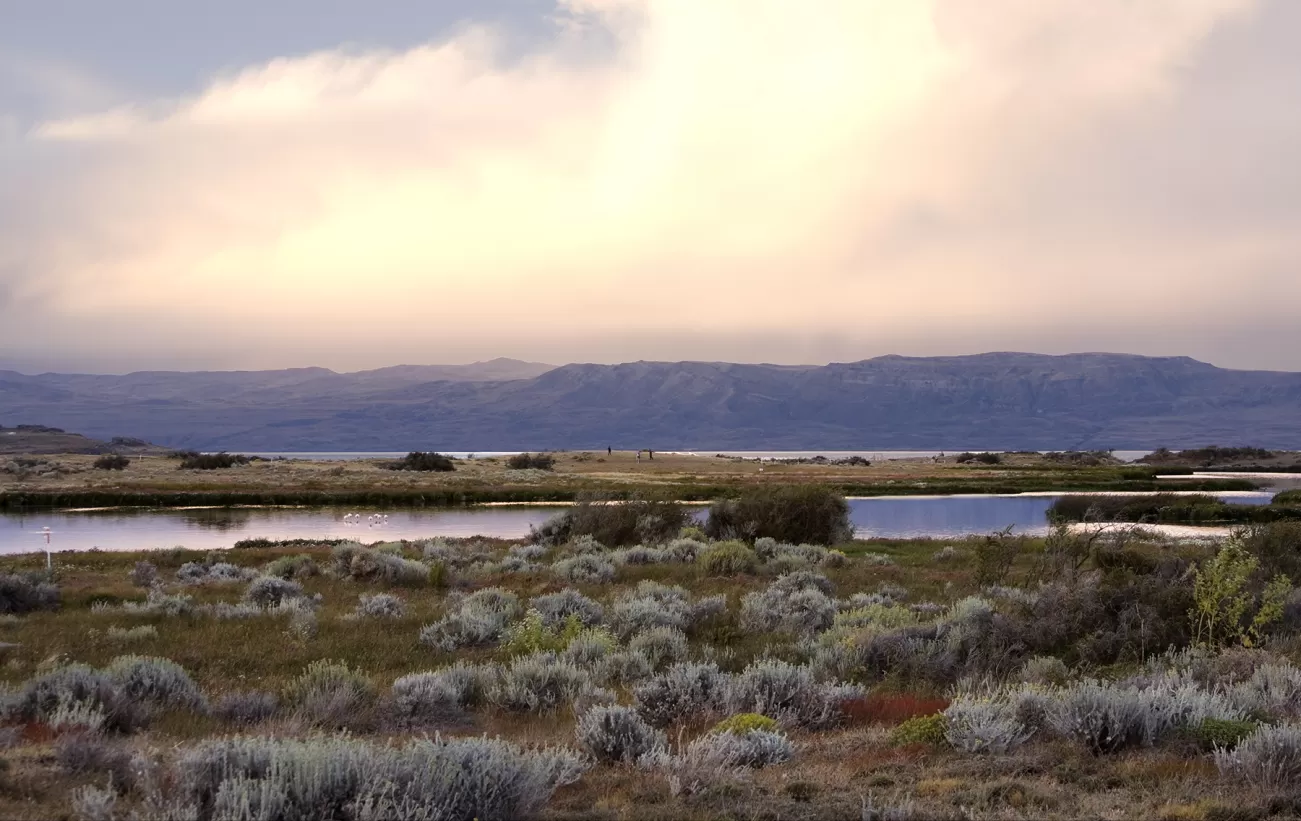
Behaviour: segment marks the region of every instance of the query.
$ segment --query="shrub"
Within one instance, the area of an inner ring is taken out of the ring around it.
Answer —
[[[793,757],[794,748],[787,736],[778,730],[754,729],[744,733],[727,732],[706,734],[696,741],[707,757],[716,759],[725,766],[757,768],[784,763]]]
[[[714,663],[679,663],[665,672],[633,686],[634,703],[641,715],[654,726],[664,727],[676,722],[699,717],[707,717],[718,713],[724,708],[729,680]]]
[[[1261,665],[1244,681],[1235,684],[1226,691],[1231,701],[1248,713],[1261,716],[1293,716],[1301,712],[1301,670],[1286,662]]]
[[[623,638],[658,627],[667,627],[685,631],[695,622],[710,615],[717,609],[719,602],[715,599],[705,599],[693,605],[689,602],[687,591],[681,587],[665,585],[649,580],[642,580],[633,591],[620,594],[611,606],[608,616],[608,622],[612,630]]]
[[[178,469],[189,470],[203,470],[226,469],[247,464],[252,461],[251,457],[231,454],[224,452],[213,454],[202,454],[191,451],[180,453],[181,459]]]
[[[604,610],[602,606],[573,588],[566,588],[558,592],[535,597],[530,602],[530,608],[538,613],[546,625],[551,626],[567,621],[571,617],[576,618],[582,625],[589,626],[600,624],[604,616]]]
[[[244,593],[243,601],[249,604],[264,608],[279,606],[286,601],[303,597],[303,588],[299,583],[273,576],[261,576],[252,581]]]
[[[104,673],[84,664],[73,664],[57,668],[27,681],[17,695],[12,707],[16,717],[29,721],[45,721],[56,725],[59,712],[67,715],[70,710],[79,710],[86,714],[98,716],[95,726],[114,731],[131,732],[143,723],[145,718],[138,706],[125,695],[113,679]]]
[[[636,546],[615,551],[610,554],[611,559],[615,564],[638,565],[646,565],[668,563],[672,558],[668,552],[661,549],[642,546]]]
[[[681,631],[667,627],[656,627],[632,636],[628,649],[645,657],[653,669],[661,668],[666,664],[684,661],[688,654],[688,639]]]
[[[132,571],[129,574],[129,578],[134,586],[144,588],[150,588],[157,582],[158,576],[158,571],[155,565],[146,561],[139,561],[134,564]]]
[[[597,556],[588,554],[560,560],[552,565],[552,571],[562,578],[573,583],[594,584],[610,583],[614,578],[616,573],[615,565],[607,559]]]
[[[492,666],[471,665],[459,662],[455,665],[435,671],[410,674],[397,678],[392,687],[392,699],[399,713],[407,720],[445,719],[458,715],[463,709],[477,706],[485,702],[496,677],[496,668]]]
[[[891,732],[890,743],[897,746],[903,746],[911,744],[921,744],[938,745],[946,742],[946,720],[942,712],[927,716],[920,716],[908,719],[901,723]]]
[[[653,728],[632,708],[620,706],[597,706],[584,713],[577,722],[576,735],[579,746],[600,762],[633,762],[666,744],[664,733]]]
[[[757,567],[758,561],[754,551],[737,541],[729,541],[716,544],[701,555],[698,560],[708,575],[719,576],[733,576],[753,573]]]
[[[255,570],[244,568],[225,562],[217,562],[210,564],[198,562],[186,562],[177,572],[177,579],[186,585],[209,584],[216,584],[248,581],[258,575]]]
[[[343,727],[372,703],[374,695],[373,685],[364,674],[351,668],[344,662],[318,660],[309,664],[303,673],[291,680],[285,687],[284,700],[306,718],[316,723]]]
[[[136,779],[130,753],[121,746],[107,742],[98,737],[75,733],[59,738],[55,745],[55,755],[61,768],[67,773],[74,775],[108,775],[112,789],[120,793],[126,793],[133,787]]]
[[[1064,685],[1069,677],[1069,670],[1061,659],[1051,656],[1036,656],[1027,660],[1020,673],[1020,681],[1029,684],[1060,686]]]
[[[145,703],[165,708],[199,710],[206,708],[206,701],[201,691],[183,667],[168,659],[163,658],[128,655],[114,658],[105,669],[105,673],[119,686],[126,697],[138,703]]]
[[[132,643],[157,638],[159,633],[154,625],[140,625],[133,628],[126,629],[117,627],[110,627],[106,632],[106,636],[109,640],[127,643]]]
[[[98,457],[93,464],[96,469],[120,471],[126,469],[130,463],[130,459],[125,456],[116,454],[110,454]]]
[[[186,615],[194,611],[192,597],[188,595],[174,594],[166,594],[155,588],[150,589],[144,602],[124,602],[123,607],[126,611],[131,612],[174,617]]]
[[[84,785],[73,790],[71,794],[73,811],[78,821],[112,821],[116,817],[115,810],[117,795],[113,790],[99,788],[92,785]]]
[[[504,672],[488,698],[497,706],[507,710],[519,712],[548,712],[570,703],[592,685],[590,674],[580,669],[571,662],[560,659],[553,654],[546,653],[516,658]]]
[[[1000,454],[988,452],[975,453],[969,452],[960,453],[956,458],[956,462],[960,464],[975,463],[990,465],[1001,464],[1002,458]]]
[[[508,623],[520,615],[519,598],[513,593],[496,588],[486,588],[471,595],[461,602],[457,610],[446,615],[436,623],[424,626],[420,634],[421,643],[449,652],[462,647],[482,646],[497,641],[505,630]]]
[[[1059,734],[1080,741],[1095,753],[1113,753],[1130,747],[1156,745],[1187,726],[1199,724],[1206,718],[1242,720],[1245,713],[1219,694],[1208,692],[1192,684],[1161,681],[1142,689],[1090,680],[1073,685],[1060,694],[1048,717],[1049,723]]]
[[[558,652],[566,649],[571,640],[583,629],[581,624],[575,617],[549,627],[538,612],[530,610],[522,620],[510,626],[505,630],[502,640],[503,650],[512,655],[528,655],[540,652]]]
[[[539,454],[520,453],[509,457],[506,464],[508,469],[531,469],[547,471],[554,470],[555,458],[552,454],[537,453]]]
[[[381,583],[398,586],[420,586],[441,581],[441,569],[433,568],[420,562],[406,559],[388,552],[363,547],[355,543],[343,543],[334,547],[331,554],[332,568],[337,575],[355,580]]]
[[[865,697],[846,702],[843,709],[848,720],[855,724],[884,724],[894,726],[908,719],[933,715],[946,709],[950,701],[944,698],[923,696],[915,693],[875,692]]]
[[[629,650],[607,652],[601,657],[598,667],[600,677],[605,681],[626,684],[634,684],[645,680],[653,675],[654,671],[648,659],[640,653]],[[566,657],[578,661],[574,655],[566,653]]]
[[[605,500],[582,495],[575,504],[530,533],[530,541],[541,544],[557,546],[572,542],[583,536],[590,536],[601,544],[613,547],[621,547],[639,544],[658,544],[675,537],[689,518],[686,509],[676,501],[656,498],[634,498],[626,500]]]
[[[1262,638],[1264,628],[1282,618],[1284,601],[1291,589],[1290,579],[1280,575],[1271,580],[1258,600],[1247,584],[1259,566],[1259,561],[1234,537],[1222,545],[1215,555],[1196,569],[1194,577],[1194,610],[1191,614],[1195,621],[1197,641],[1213,644],[1236,642],[1249,646]],[[1253,612],[1254,616],[1248,621],[1247,616]]]
[[[817,682],[808,667],[798,666],[777,660],[769,659],[754,662],[733,678],[727,693],[728,710],[734,712],[754,712],[771,717],[782,723],[810,729],[821,729],[835,725],[843,718],[842,703],[859,694],[854,688]]]
[[[1275,788],[1292,787],[1301,780],[1301,727],[1294,725],[1278,725],[1274,726],[1264,726],[1242,740],[1232,749],[1217,749],[1214,754],[1216,764],[1222,774],[1239,779],[1260,788]]]
[[[729,717],[719,722],[710,732],[717,733],[727,733],[744,734],[758,730],[773,732],[779,731],[779,724],[770,717],[754,713],[741,713]]]
[[[986,753],[1005,754],[1024,743],[1033,733],[1017,717],[1015,705],[1005,699],[958,696],[943,712],[945,720],[945,738],[951,746],[964,753]]]
[[[703,532],[700,539],[682,537],[672,540],[664,549],[670,560],[675,562],[687,564],[695,562],[700,553],[706,550],[708,546],[703,540]]]
[[[355,618],[383,618],[394,619],[401,618],[405,613],[405,602],[396,596],[384,592],[371,595],[364,594],[359,597],[358,605],[351,615]]]
[[[315,576],[319,571],[317,564],[311,556],[304,554],[293,556],[283,556],[273,560],[267,564],[263,570],[264,575],[287,579],[294,579],[299,580]]]
[[[402,459],[385,465],[388,469],[398,471],[449,472],[456,470],[455,465],[451,458],[440,453],[432,452],[410,452]]]
[[[278,712],[279,700],[275,694],[262,691],[243,691],[228,693],[219,698],[212,710],[213,715],[229,723],[244,725],[258,724],[271,718]]]
[[[1207,718],[1188,728],[1189,738],[1204,752],[1212,752],[1218,749],[1233,749],[1244,739],[1252,734],[1261,726],[1258,722],[1220,719],[1214,718]]]
[[[182,752],[177,761],[176,801],[182,811],[170,814],[197,816],[203,807],[204,818],[266,818],[270,819],[353,818],[362,821],[402,818],[445,819],[523,819],[535,817],[557,787],[576,781],[587,766],[579,756],[562,749],[528,749],[505,741],[482,738],[415,740],[401,747],[363,742],[346,736],[329,738],[283,739],[238,737],[205,740]]]
[[[740,539],[750,542],[765,536],[790,544],[808,543],[833,546],[853,538],[848,505],[843,496],[829,489],[808,485],[787,486],[767,486],[746,490],[738,499],[716,501],[710,508],[704,531],[713,539]]]
[[[60,603],[60,596],[58,588],[34,575],[26,576],[15,574],[0,574],[0,615],[11,614],[20,614],[42,610],[50,610],[57,609]]]
[[[787,631],[802,635],[808,635],[828,630],[836,617],[836,604],[828,595],[831,586],[824,577],[805,571],[784,575],[763,591],[748,593],[742,598],[741,623],[744,628],[753,632]]]
[[[584,628],[572,638],[564,649],[563,657],[581,666],[590,667],[598,664],[618,648],[618,640],[606,630],[599,628]]]

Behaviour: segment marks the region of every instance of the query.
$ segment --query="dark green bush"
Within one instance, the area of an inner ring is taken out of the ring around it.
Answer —
[[[536,544],[562,545],[584,536],[590,536],[607,547],[662,543],[675,537],[689,518],[686,509],[676,501],[654,498],[637,498],[626,500],[612,500],[583,495],[574,505],[531,532],[531,540]]]
[[[129,466],[130,461],[126,456],[115,454],[111,454],[98,457],[93,464],[96,469],[109,470],[123,470]]]
[[[521,453],[511,456],[507,461],[507,468],[512,469],[534,469],[548,471],[554,470],[555,460],[553,455],[540,453],[536,454]]]
[[[945,743],[945,739],[947,726],[945,717],[941,712],[927,716],[919,716],[907,719],[896,727],[892,732],[889,739],[891,744],[897,746],[916,744],[940,745]]]
[[[1284,491],[1279,493],[1274,496],[1271,503],[1275,505],[1294,505],[1301,506],[1301,488]]]
[[[455,470],[455,466],[451,458],[443,454],[435,452],[410,452],[403,459],[390,463],[386,467],[392,470],[401,470],[435,472],[450,472]]]
[[[710,538],[723,540],[738,539],[749,542],[765,536],[783,543],[832,545],[849,541],[853,536],[848,504],[842,495],[828,488],[805,485],[761,487],[746,491],[739,498],[720,500],[711,505],[705,530]]]
[[[965,452],[956,456],[956,461],[961,464],[972,463],[972,462],[990,465],[1001,464],[1002,458],[1000,454],[988,452],[977,453]]]
[[[181,462],[178,469],[202,470],[225,469],[240,465],[248,464],[252,459],[247,456],[223,452],[212,454],[207,454],[190,451],[180,454]]]
[[[1207,718],[1198,724],[1187,728],[1187,735],[1202,751],[1209,752],[1217,748],[1232,749],[1245,738],[1258,730],[1260,726],[1257,722]]]
[[[46,581],[43,574],[0,574],[0,614],[20,614],[40,610],[52,610],[58,608],[60,601],[60,594],[57,586]]]
[[[728,541],[716,544],[703,553],[698,560],[707,574],[714,576],[732,576],[753,573],[758,566],[758,558],[754,551],[740,541]]]
[[[1099,522],[1171,523],[1242,522],[1267,521],[1282,517],[1278,509],[1271,511],[1268,506],[1231,504],[1207,494],[1179,495],[1168,493],[1136,496],[1082,495],[1066,495],[1055,500],[1048,512],[1049,521],[1060,522],[1094,521]]]

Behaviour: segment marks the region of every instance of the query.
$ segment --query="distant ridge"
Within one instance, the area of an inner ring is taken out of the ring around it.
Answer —
[[[398,366],[345,374],[321,368],[232,372],[144,372],[119,376],[0,373],[0,417],[6,424],[43,423],[96,436],[130,435],[176,447],[242,450],[494,450],[625,447],[748,449],[1031,449],[1193,447],[1211,444],[1301,449],[1301,373],[1226,370],[1186,357],[1151,357],[1104,353],[1049,355],[1001,352],[955,357],[888,356],[820,367],[712,362],[646,362],[552,366],[501,359],[469,365]]]

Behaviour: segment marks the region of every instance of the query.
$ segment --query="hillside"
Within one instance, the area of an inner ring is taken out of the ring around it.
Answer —
[[[1155,358],[1113,354],[1043,355],[993,352],[974,356],[925,358],[889,356],[857,362],[801,367],[697,362],[564,365],[527,378],[470,381],[445,368],[396,368],[345,375],[321,369],[258,372],[129,374],[125,376],[0,375],[0,419],[56,425],[96,436],[131,434],[176,447],[255,450],[495,450],[600,447],[676,449],[891,449],[1066,449],[1180,447],[1245,444],[1282,449],[1301,449],[1301,373],[1226,370],[1185,357]]]
[[[167,453],[170,449],[154,445],[139,439],[118,437],[106,442],[56,428],[39,425],[19,425],[10,429],[0,425],[0,456],[70,454],[109,454],[114,453],[126,455],[156,454]]]

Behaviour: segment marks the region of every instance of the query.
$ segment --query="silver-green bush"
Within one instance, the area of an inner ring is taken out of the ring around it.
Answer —
[[[653,728],[632,707],[616,706],[596,706],[583,714],[577,722],[576,735],[579,745],[600,762],[633,762],[656,749],[666,745],[664,733]]]

